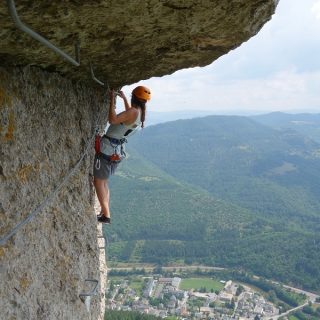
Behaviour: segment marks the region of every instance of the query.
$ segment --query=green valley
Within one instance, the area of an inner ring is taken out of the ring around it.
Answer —
[[[275,130],[241,117],[208,117],[203,119],[186,120],[163,124],[144,129],[141,135],[130,142],[129,157],[121,165],[115,177],[111,179],[111,204],[113,223],[111,227],[107,226],[104,231],[109,241],[107,253],[109,261],[140,262],[162,265],[175,262],[190,264],[201,264],[247,270],[258,275],[315,290],[320,290],[320,238],[318,234],[320,217],[320,204],[317,196],[320,191],[319,182],[319,160],[315,154],[319,144],[307,139],[303,148],[298,149],[292,145],[290,138]],[[293,165],[280,165],[285,159]],[[194,146],[190,139],[198,140]]]
[[[295,131],[280,131],[256,122],[249,118],[232,116],[210,116],[189,120],[180,120],[146,128],[138,137],[133,137],[131,145],[144,157],[177,179],[201,187],[214,196],[239,205],[267,217],[274,216],[282,218],[284,222],[292,221],[300,224],[301,220],[315,231],[319,231],[320,221],[320,181],[319,177],[320,167],[320,144]]]

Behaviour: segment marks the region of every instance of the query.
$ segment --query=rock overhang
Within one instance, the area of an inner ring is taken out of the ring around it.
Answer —
[[[155,76],[162,76],[184,68],[207,65],[254,36],[273,15],[278,1],[270,0],[139,0],[130,1],[98,0],[91,1],[79,0],[38,2],[27,0],[16,0],[15,5],[21,21],[72,57],[75,57],[74,46],[79,42],[81,63],[79,67],[73,65],[16,27],[9,12],[7,4],[10,0],[0,3],[0,66],[17,66],[34,65],[50,71],[57,72],[69,78],[94,84],[91,78],[90,64],[92,64],[95,75],[98,79],[113,86],[122,86]]]

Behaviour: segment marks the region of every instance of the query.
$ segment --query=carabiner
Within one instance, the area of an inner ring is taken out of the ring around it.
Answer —
[[[100,170],[101,166],[101,162],[99,158],[97,158],[95,165],[96,170]]]

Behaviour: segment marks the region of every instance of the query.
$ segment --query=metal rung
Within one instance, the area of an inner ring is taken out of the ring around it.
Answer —
[[[89,292],[83,292],[79,294],[79,296],[82,302],[85,303],[86,307],[88,312],[90,312],[90,307],[92,295],[93,296],[97,295],[97,289],[99,282],[98,280],[92,279],[86,279],[85,282],[90,282],[95,283],[95,285],[93,289]]]

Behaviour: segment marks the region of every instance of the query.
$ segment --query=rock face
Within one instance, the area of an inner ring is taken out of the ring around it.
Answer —
[[[92,81],[89,66],[91,60],[96,77],[112,86],[121,86],[154,76],[168,74],[182,68],[207,65],[256,34],[273,13],[277,3],[273,0],[157,0],[136,1],[93,0],[43,1],[17,0],[16,8],[22,22],[74,57],[73,48],[76,42],[80,43],[81,65],[77,68],[15,27],[5,2],[0,2],[0,240],[30,214],[35,213],[33,219],[18,230],[11,238],[0,245],[0,319],[103,319],[105,272],[99,235],[102,231],[97,229],[93,205],[93,192],[89,177],[92,165],[93,148],[90,147],[96,123],[106,123],[107,107],[104,88]],[[93,285],[85,279],[100,279],[99,289],[100,295],[92,299],[89,312],[79,298],[81,292],[91,290]]]
[[[265,22],[269,20],[275,9],[276,0],[140,0],[128,1],[100,0],[88,1],[80,0],[56,1],[44,1],[16,0],[16,8],[22,22],[74,57],[74,44],[79,40],[81,57],[81,66],[76,68],[27,35],[17,29],[14,25],[4,1],[0,2],[0,61],[15,65],[37,65],[50,70],[56,70],[74,79],[90,80],[89,60],[93,64],[96,76],[103,81],[107,81],[113,86],[128,84],[154,76],[169,74],[183,68],[207,65],[222,55],[235,48],[258,32]]]
[[[79,298],[81,291],[90,291],[93,284],[85,282],[86,278],[100,280],[99,265],[99,253],[96,220],[93,208],[93,192],[89,177],[92,165],[92,133],[99,114],[106,121],[106,106],[103,102],[103,97],[98,91],[74,84],[56,74],[49,74],[39,70],[27,68],[10,72],[0,69],[0,139],[1,143],[0,156],[0,212],[1,220],[0,231],[1,237],[31,213],[52,194],[77,163],[89,142],[91,147],[78,168],[52,200],[29,223],[24,226],[0,248],[0,302],[0,319],[87,319],[88,311]],[[91,310],[92,319],[97,319],[100,312],[100,299],[96,297],[92,299]]]

